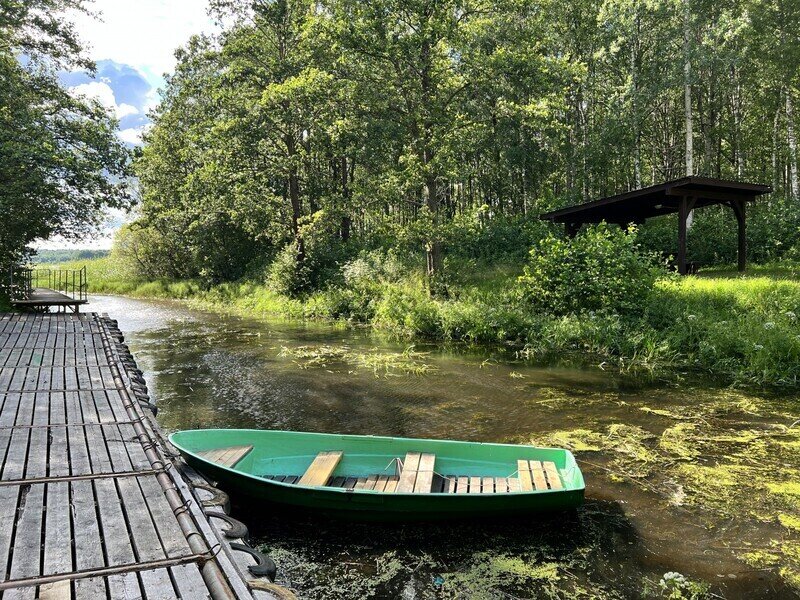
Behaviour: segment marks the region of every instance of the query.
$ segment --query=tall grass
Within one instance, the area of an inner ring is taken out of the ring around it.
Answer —
[[[199,307],[257,317],[320,318],[365,323],[404,339],[458,340],[468,342],[512,345],[528,357],[571,356],[622,370],[692,369],[708,372],[736,382],[800,386],[800,282],[785,271],[754,270],[754,274],[743,278],[724,271],[717,275],[661,280],[638,316],[593,313],[555,317],[524,310],[514,292],[517,270],[510,268],[481,269],[474,265],[460,272],[476,272],[473,282],[467,275],[452,286],[449,299],[430,298],[420,275],[411,275],[395,282],[364,282],[317,292],[300,300],[284,297],[258,282],[235,282],[205,288],[197,281],[143,281],[121,276],[111,257],[62,266],[71,268],[87,265],[90,293],[107,293],[139,297],[184,299]]]

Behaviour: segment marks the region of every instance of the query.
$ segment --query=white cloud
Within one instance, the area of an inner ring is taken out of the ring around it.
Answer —
[[[121,119],[126,116],[138,114],[139,110],[134,106],[124,103],[117,105],[114,92],[110,86],[105,81],[93,81],[86,83],[69,88],[73,95],[98,100],[102,106],[114,113],[117,119]]]
[[[92,11],[100,14],[100,20],[84,15],[73,16],[77,31],[88,47],[90,56],[96,60],[110,59],[125,64],[133,65],[148,75],[152,83],[158,83],[163,73],[172,71],[175,65],[174,52],[176,48],[186,43],[193,34],[215,31],[214,25],[207,13],[208,0],[139,0],[135,1],[115,0],[96,0],[89,6]]]
[[[139,113],[139,110],[134,106],[124,103],[122,103],[116,106],[116,115],[117,119],[122,119],[127,116],[131,115],[135,115]]]
[[[118,135],[124,142],[135,145],[142,145],[142,137],[149,127],[150,126],[140,126],[142,127],[129,128],[119,131]]]
[[[85,98],[98,100],[105,108],[116,110],[117,107],[114,93],[110,86],[105,82],[93,81],[72,87],[70,90],[75,96],[81,96]]]

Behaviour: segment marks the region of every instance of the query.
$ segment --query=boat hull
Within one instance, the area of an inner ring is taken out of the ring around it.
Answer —
[[[173,434],[170,439],[190,465],[206,475],[239,501],[275,503],[332,517],[357,520],[412,521],[507,516],[575,508],[584,502],[584,481],[571,453],[565,450],[536,448],[525,446],[380,437],[251,430],[198,430]],[[263,477],[265,473],[301,474],[317,453],[332,450],[343,450],[343,458],[336,473],[359,476],[374,473],[410,451],[431,452],[437,454],[437,472],[504,477],[514,472],[517,458],[554,461],[558,466],[565,488],[560,490],[474,494],[450,493],[387,493],[368,490],[325,487],[308,487],[274,481]],[[252,444],[254,450],[232,469],[205,459],[198,453],[237,444]]]

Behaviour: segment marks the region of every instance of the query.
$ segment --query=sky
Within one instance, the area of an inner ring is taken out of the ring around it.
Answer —
[[[61,73],[60,79],[73,93],[96,98],[120,120],[119,137],[131,146],[140,145],[142,134],[149,125],[148,112],[158,101],[158,91],[164,84],[164,74],[173,71],[175,64],[174,51],[196,33],[209,33],[215,30],[212,20],[207,15],[207,0],[94,0],[89,6],[96,17],[79,14],[67,15],[74,23],[89,56],[98,65],[96,74],[93,78],[84,72]],[[109,248],[114,230],[128,217],[123,212],[109,214],[109,222],[101,239],[87,240],[77,243],[69,243],[55,239],[36,244],[40,248]]]

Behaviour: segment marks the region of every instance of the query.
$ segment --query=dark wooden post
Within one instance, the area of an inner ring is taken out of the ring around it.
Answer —
[[[565,232],[568,238],[572,239],[576,236],[580,228],[580,224],[572,222],[565,222]]]
[[[687,219],[689,211],[688,206],[688,200],[686,196],[682,196],[679,201],[678,222],[678,256],[677,258],[679,275],[685,275],[687,271],[686,264],[687,228]]]
[[[731,206],[737,219],[738,227],[738,270],[743,273],[746,268],[746,254],[747,250],[746,235],[746,199],[739,199],[731,202]]]

